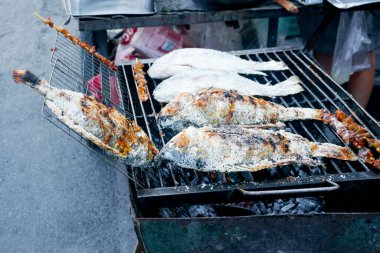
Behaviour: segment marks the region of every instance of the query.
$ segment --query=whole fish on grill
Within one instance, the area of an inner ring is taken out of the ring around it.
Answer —
[[[235,126],[224,126],[219,128],[207,127],[200,128],[190,127],[175,136],[163,147],[158,156],[159,161],[166,160],[181,167],[205,171],[219,171],[223,172],[244,171],[256,171],[273,167],[291,164],[303,164],[311,166],[321,165],[320,161],[313,159],[313,157],[325,157],[353,161],[357,159],[350,149],[332,144],[311,142],[299,135],[283,131],[275,131],[259,129],[243,128]]]
[[[205,70],[219,70],[237,73],[246,74],[267,75],[259,71],[282,70],[288,69],[285,63],[278,61],[272,61],[261,62],[246,60],[228,53],[211,49],[197,48],[185,48],[175,50],[157,59],[148,70],[148,74],[153,78],[164,79],[179,73],[194,69]]]
[[[40,79],[30,72],[23,70],[13,70],[13,77],[16,83],[24,83],[36,90],[45,98],[45,104],[57,118],[73,130],[100,147],[122,159],[126,164],[136,166],[145,166],[150,164],[158,151],[143,130],[133,121],[128,119],[114,108],[110,108],[99,102],[93,97],[80,93],[54,87],[48,84],[47,81]]]
[[[162,109],[159,114],[159,122],[162,128],[174,132],[178,132],[190,126],[202,127],[208,125],[258,125],[271,126],[275,123],[295,120],[306,119],[322,120],[323,115],[323,111],[318,109],[293,107],[287,108],[281,105],[250,96],[241,95],[235,91],[212,88],[201,91],[197,94],[185,93],[181,94],[164,107]]]
[[[211,71],[203,70],[192,70],[186,72],[180,73],[169,78],[161,82],[155,89],[153,93],[155,99],[160,102],[169,102],[181,93],[186,92],[195,94],[201,90],[213,87],[229,90],[235,90],[244,95],[254,95],[270,97],[283,96],[294,94],[304,91],[297,76],[293,76],[282,82],[272,85],[270,83],[262,84],[239,75],[235,73],[215,70]]]

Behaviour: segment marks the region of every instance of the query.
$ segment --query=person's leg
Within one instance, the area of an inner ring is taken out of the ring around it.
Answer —
[[[364,108],[366,107],[370,97],[372,90],[374,81],[375,69],[375,53],[371,51],[370,56],[370,61],[371,67],[368,69],[361,71],[353,73],[350,77],[348,87],[347,85],[347,90],[351,93],[357,102]]]
[[[331,54],[327,54],[316,51],[315,50],[313,54],[316,59],[321,65],[325,72],[331,76],[332,69],[333,55]]]
[[[370,61],[371,67],[365,70],[353,73],[350,77],[347,87],[348,92],[351,93],[355,100],[364,108],[365,108],[367,104],[372,91],[374,79],[375,71],[375,53],[371,51],[370,56]],[[333,57],[333,55],[318,52],[314,51],[314,56],[321,65],[324,70],[331,76]]]

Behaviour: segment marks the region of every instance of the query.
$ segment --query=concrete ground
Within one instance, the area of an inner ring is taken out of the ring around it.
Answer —
[[[0,6],[0,46],[1,50],[0,67],[1,98],[0,103],[0,252],[132,252],[136,242],[130,214],[129,196],[126,178],[87,149],[50,123],[41,115],[42,101],[41,97],[27,86],[15,85],[11,77],[11,70],[17,68],[30,70],[47,79],[51,70],[50,61],[50,48],[54,47],[55,32],[33,16],[34,11],[44,16],[51,16],[58,24],[62,24],[66,18],[61,0],[40,1],[2,0]]]

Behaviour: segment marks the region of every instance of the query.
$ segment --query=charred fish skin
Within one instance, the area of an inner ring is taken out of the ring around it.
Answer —
[[[304,119],[322,120],[323,111],[318,109],[293,107],[287,108],[281,105],[250,96],[241,95],[235,91],[212,88],[201,91],[194,95],[190,93],[183,93],[178,96],[161,110],[158,117],[160,126],[164,129],[177,133],[190,126],[200,127],[208,125],[258,125],[265,126],[282,122]]]
[[[141,167],[148,166],[153,160],[158,151],[143,130],[134,122],[128,119],[114,108],[110,108],[99,102],[94,97],[68,90],[60,89],[49,85],[46,80],[41,80],[29,71],[19,70],[13,71],[13,77],[16,83],[24,83],[36,90],[45,98],[45,104],[52,112],[56,117],[69,127],[101,148],[121,159],[127,164]]]
[[[189,127],[174,137],[164,146],[159,155],[159,159],[166,160],[181,167],[205,171],[235,172],[236,171],[255,171],[290,164],[303,164],[311,166],[322,165],[318,160],[314,160],[313,157],[326,157],[352,161],[357,159],[350,149],[332,144],[320,143],[311,142],[301,136],[283,131],[275,131],[259,129],[250,129],[233,126],[224,126],[219,128],[207,127],[199,128]]]
[[[206,70],[219,70],[237,73],[247,74],[266,75],[266,74],[260,71],[267,70],[283,70],[288,68],[284,62],[275,61],[259,62],[246,60],[231,54],[211,49],[197,48],[185,48],[175,50],[157,59],[153,64],[148,71],[148,74],[153,78],[160,79],[164,79],[179,73],[195,69]]]
[[[235,90],[244,95],[252,95],[270,97],[285,96],[299,93],[304,90],[300,84],[301,82],[297,76],[292,76],[285,80],[276,84],[270,85],[270,83],[262,84],[239,75],[240,74],[225,71],[215,70],[192,70],[177,74],[163,81],[157,86],[153,92],[153,96],[157,101],[166,103],[172,101],[177,96],[185,92],[195,94],[203,89],[212,88],[217,88],[229,90]]]

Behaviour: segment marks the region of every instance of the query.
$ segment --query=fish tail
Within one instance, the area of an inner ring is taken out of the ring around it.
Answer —
[[[303,91],[304,90],[300,84],[300,81],[298,77],[296,76],[292,76],[287,79],[286,80],[275,85],[274,86],[275,90],[279,91],[279,96],[283,96],[283,92],[286,91],[286,93],[290,95],[292,94],[296,94]]]
[[[34,88],[37,86],[42,84],[42,80],[29,71],[27,70],[13,70],[12,75],[12,77],[17,84],[22,83],[23,83],[33,88]]]
[[[293,120],[311,119],[316,120],[322,120],[323,114],[323,110],[319,109],[307,108],[295,108],[289,107],[291,108],[286,108],[286,112],[282,115],[285,117],[290,119]]]
[[[283,62],[279,61],[275,61],[271,60],[272,61],[260,62],[256,64],[255,65],[255,70],[259,71],[264,70],[271,70],[275,71],[280,70],[284,70],[288,69],[287,65]]]
[[[328,143],[314,143],[311,148],[312,155],[315,157],[321,157],[334,158],[342,160],[355,161],[357,160],[357,158],[353,152],[348,148],[347,147],[343,147]]]

